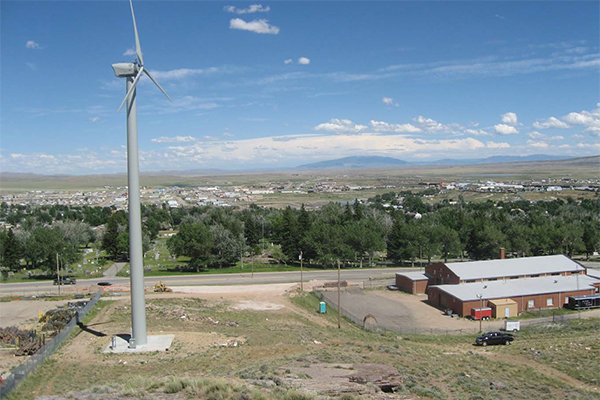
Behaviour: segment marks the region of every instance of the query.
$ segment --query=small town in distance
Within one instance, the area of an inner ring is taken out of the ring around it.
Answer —
[[[0,123],[0,400],[493,400],[600,400],[600,63],[600,2],[426,2],[418,1],[276,2],[128,1],[0,2]]]

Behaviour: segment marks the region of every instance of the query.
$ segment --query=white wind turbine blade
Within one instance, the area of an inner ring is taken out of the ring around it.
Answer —
[[[136,45],[136,54],[138,58],[139,63],[143,66],[144,65],[142,53],[137,28],[132,1],[133,0],[130,0],[130,5],[132,16],[134,29]]]
[[[167,98],[172,104],[172,101],[166,92],[159,84],[151,75],[148,71],[144,69],[144,72],[152,81],[162,92]]]
[[[127,93],[118,110],[119,113],[121,109],[125,103],[126,103],[133,92],[135,90],[137,83],[141,77],[143,72],[145,71],[144,67],[142,66],[139,71],[134,80],[132,85]]]

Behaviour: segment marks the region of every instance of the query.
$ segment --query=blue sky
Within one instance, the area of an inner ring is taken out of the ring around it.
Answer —
[[[413,161],[510,155],[546,154],[584,156],[600,154],[599,2],[407,2],[320,2],[134,1],[145,64],[173,99],[172,104],[145,78],[138,85],[139,140],[142,170],[210,168],[235,169],[276,168],[353,155],[383,155]],[[5,1],[1,2],[1,45],[0,164],[3,171],[79,174],[125,172],[126,116],[116,112],[125,94],[125,81],[114,76],[111,63],[133,61],[134,36],[129,6],[126,1]]]

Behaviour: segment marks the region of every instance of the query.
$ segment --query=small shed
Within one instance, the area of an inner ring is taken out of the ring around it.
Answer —
[[[509,298],[505,298],[501,299],[495,299],[487,301],[492,309],[492,318],[507,318],[516,317],[518,314],[518,304],[513,300]]]
[[[396,284],[399,289],[405,292],[412,294],[424,294],[426,293],[429,281],[429,276],[422,272],[407,272],[405,273],[396,273]]]

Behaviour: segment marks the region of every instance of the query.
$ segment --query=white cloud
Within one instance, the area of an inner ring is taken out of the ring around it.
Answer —
[[[90,121],[94,122],[98,122],[100,119],[100,117],[96,116],[94,117],[89,118]]]
[[[584,148],[582,149],[588,148],[598,150],[600,149],[600,143],[597,142],[593,143],[581,143],[581,142],[576,145],[577,148]]]
[[[260,12],[267,12],[271,11],[269,6],[263,7],[262,5],[258,4],[253,4],[255,5],[251,5],[248,7],[243,9],[237,8],[234,6],[226,6],[224,7],[224,11],[232,13],[241,14],[246,14]]]
[[[527,143],[529,146],[537,148],[548,148],[549,146],[549,144],[545,142],[538,142],[530,140],[528,140]]]
[[[573,138],[580,139],[584,139],[584,135],[579,134],[575,134],[574,133]]]
[[[162,136],[163,137],[155,138],[151,139],[152,142],[157,143],[178,143],[191,142],[195,142],[196,140],[194,137],[190,136],[176,136],[172,137]]]
[[[383,104],[384,104],[389,107],[398,107],[399,105],[399,103],[395,102],[393,98],[389,97],[383,97],[382,100]]]
[[[41,49],[40,45],[36,42],[33,40],[28,40],[25,45],[26,48],[29,49]]]
[[[518,130],[513,126],[508,125],[504,124],[498,124],[493,127],[496,133],[503,135],[505,135],[518,134]]]
[[[489,141],[486,143],[486,147],[492,149],[500,149],[509,148],[511,147],[510,144],[509,144],[505,142],[497,142]]]
[[[309,65],[311,61],[309,58],[305,57],[300,57],[298,60],[298,64],[305,65]]]
[[[464,133],[469,135],[478,136],[492,136],[492,134],[482,129],[465,129]]]
[[[31,62],[27,62],[25,63],[27,67],[33,71],[36,71],[37,69],[37,68],[36,64],[35,64]]]
[[[537,121],[533,123],[533,128],[538,129],[565,129],[570,127],[569,125],[562,121],[554,117],[551,117],[544,121]]]
[[[229,67],[211,67],[203,69],[195,69],[183,68],[166,71],[152,71],[153,77],[158,80],[171,80],[186,79],[195,76],[206,76],[223,73],[232,73],[237,71],[237,69]],[[146,77],[141,79],[147,79]]]
[[[413,117],[413,121],[422,126],[426,131],[431,132],[436,132],[440,131],[444,129],[444,125],[432,119],[424,117],[425,116],[419,116],[414,118]]]
[[[248,31],[261,34],[277,34],[280,32],[280,28],[275,26],[269,25],[267,20],[263,19],[255,20],[247,22],[239,18],[235,18],[230,20],[230,29],[235,29]]]
[[[293,59],[289,58],[291,59],[288,59],[284,60],[284,64],[291,64],[293,63]]]
[[[502,122],[506,124],[514,126],[518,125],[518,119],[516,113],[510,112],[503,114],[501,117]]]
[[[528,137],[532,139],[541,140],[551,141],[562,140],[564,139],[564,137],[559,135],[551,136],[546,135],[542,133],[535,131],[528,133]]]
[[[234,135],[230,133],[227,132],[220,134],[225,137],[234,137]]]
[[[359,133],[367,130],[368,126],[356,124],[350,120],[346,119],[338,119],[334,118],[327,123],[322,123],[314,127],[314,130],[321,131],[337,133]]]
[[[386,122],[380,121],[371,120],[370,123],[371,126],[375,132],[390,133],[410,133],[421,132],[421,129],[411,124],[391,124]]]
[[[125,56],[129,56],[136,55],[136,53],[135,49],[131,48],[128,49],[121,55]]]
[[[591,111],[572,112],[562,118],[562,120],[570,124],[575,125],[582,125],[586,127],[585,132],[596,133],[600,133],[600,105],[596,105],[599,107]]]

